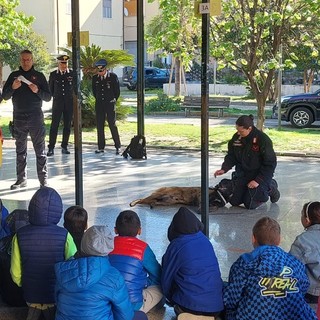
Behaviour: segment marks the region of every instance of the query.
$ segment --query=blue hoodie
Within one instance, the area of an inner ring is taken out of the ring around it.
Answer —
[[[196,312],[211,313],[219,312],[223,310],[222,291],[222,281],[218,262],[212,245],[209,240],[203,233],[203,225],[195,215],[186,208],[181,207],[174,217],[168,231],[168,238],[171,241],[162,259],[162,276],[161,283],[163,292],[167,299],[172,303]]]

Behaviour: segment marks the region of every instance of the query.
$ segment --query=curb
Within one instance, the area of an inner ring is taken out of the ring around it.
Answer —
[[[308,158],[320,158],[320,153],[307,153],[292,151],[282,152],[284,151],[275,151],[276,155],[279,156],[287,157]],[[154,146],[149,146],[146,148],[151,149],[159,150],[174,151],[184,151],[197,152],[201,152],[201,150],[199,149],[187,148],[178,147]],[[6,143],[5,148],[10,149],[14,149],[15,147],[14,139],[12,138],[4,138],[4,141],[9,142],[9,147]],[[96,142],[86,141],[82,141],[82,145],[85,146],[91,146],[96,144]],[[225,153],[216,152],[213,150],[209,150],[209,153],[213,154],[217,154],[221,156],[225,156]],[[112,147],[114,146],[110,144],[106,144],[106,146]],[[28,137],[28,141],[31,141],[30,137]],[[75,144],[71,144],[72,147]]]

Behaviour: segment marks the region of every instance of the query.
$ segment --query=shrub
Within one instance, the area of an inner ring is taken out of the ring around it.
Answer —
[[[155,112],[160,112],[179,111],[181,108],[181,99],[179,98],[170,98],[165,94],[161,92],[157,94],[158,97],[147,102],[145,106],[145,111],[146,113]]]

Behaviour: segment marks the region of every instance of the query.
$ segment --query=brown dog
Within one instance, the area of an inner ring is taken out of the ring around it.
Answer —
[[[201,202],[201,187],[162,187],[153,192],[151,195],[145,198],[135,200],[130,203],[131,208],[132,207],[139,204],[149,205],[151,209],[155,206],[167,206],[179,204],[193,206],[200,206]],[[233,191],[233,184],[232,180],[227,179],[223,179],[218,185],[213,188],[209,188],[209,206],[214,207],[223,207],[228,201]]]

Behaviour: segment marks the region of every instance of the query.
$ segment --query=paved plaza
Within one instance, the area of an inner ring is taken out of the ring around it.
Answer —
[[[106,224],[113,229],[116,217],[120,211],[128,209],[131,201],[148,195],[157,188],[165,186],[201,186],[201,163],[200,152],[182,151],[173,151],[158,149],[148,149],[148,160],[127,160],[114,154],[114,148],[108,147],[105,153],[97,155],[94,152],[94,146],[85,146],[83,148],[83,191],[84,206],[89,214],[89,226],[96,224]],[[226,280],[231,265],[242,253],[252,250],[251,239],[251,228],[256,221],[263,216],[267,215],[278,220],[282,229],[282,238],[281,247],[288,251],[291,244],[299,233],[304,230],[300,222],[300,214],[303,203],[313,200],[319,200],[320,186],[318,182],[319,158],[278,157],[278,164],[275,175],[278,182],[281,195],[279,202],[275,204],[268,203],[255,210],[250,211],[243,208],[229,206],[210,212],[209,238],[215,249],[220,265],[222,276]],[[20,190],[10,190],[10,185],[15,182],[15,150],[12,143],[10,148],[5,146],[11,143],[5,142],[3,152],[3,164],[0,170],[0,196],[7,208],[11,211],[16,208],[27,208],[30,199],[39,186],[35,171],[35,158],[31,143],[28,149],[28,187]],[[139,215],[142,222],[142,232],[141,239],[147,241],[160,261],[163,254],[168,244],[166,233],[172,218],[180,206],[150,208],[143,206],[137,206],[133,208]],[[49,185],[57,190],[63,199],[64,209],[75,204],[75,177],[73,148],[71,146],[71,155],[63,155],[57,147],[55,156],[48,158],[49,176]],[[210,171],[210,185],[214,186],[223,178],[229,178],[229,173],[216,179],[211,175],[220,165],[223,159],[222,155],[211,154],[209,163]],[[173,314],[171,308],[154,315],[153,319],[172,319]]]

